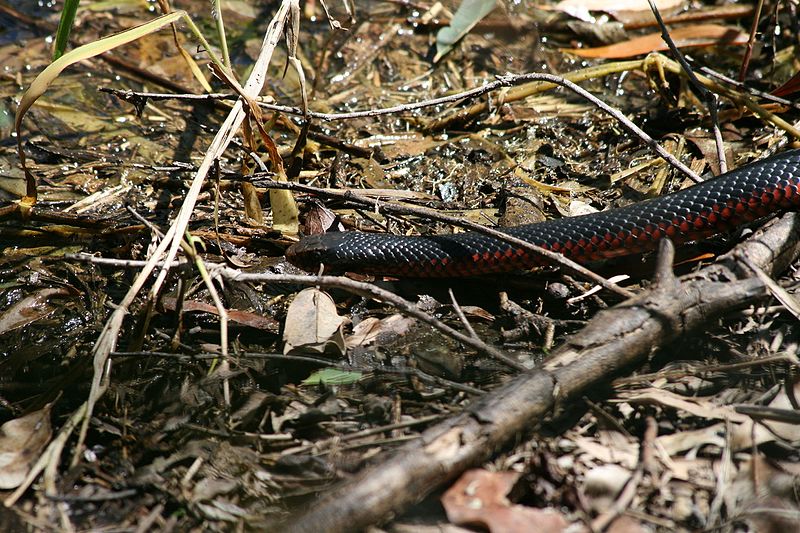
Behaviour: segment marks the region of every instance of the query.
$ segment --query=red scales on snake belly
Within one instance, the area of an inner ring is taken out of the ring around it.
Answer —
[[[591,214],[502,229],[503,232],[583,263],[652,250],[663,237],[669,237],[676,245],[729,231],[740,225],[776,212],[800,206],[800,150],[791,150],[747,165],[680,191],[620,208]],[[473,232],[433,236],[402,236],[352,231],[309,236],[287,249],[286,256],[291,263],[315,273],[322,264],[327,272],[353,272],[406,277],[458,277],[514,271],[542,265],[541,259],[501,240]]]

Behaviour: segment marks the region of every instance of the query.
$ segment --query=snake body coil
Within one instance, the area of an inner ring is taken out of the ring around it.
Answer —
[[[591,214],[502,229],[504,232],[582,263],[647,251],[655,248],[660,239],[668,237],[678,244],[729,231],[742,224],[800,205],[800,150],[792,150],[747,165],[680,191],[620,208]],[[307,236],[287,250],[286,257],[291,263],[310,271],[318,271],[320,263],[329,272],[355,272],[404,277],[456,277],[513,271],[542,265],[541,259],[501,240],[473,232],[432,236],[403,236],[357,232],[353,231]]]

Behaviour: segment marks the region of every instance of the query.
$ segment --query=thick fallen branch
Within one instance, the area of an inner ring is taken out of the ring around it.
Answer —
[[[717,263],[680,279],[674,278],[668,268],[661,270],[655,287],[634,298],[601,312],[581,331],[569,338],[542,366],[524,373],[482,398],[462,413],[430,428],[418,439],[401,447],[387,459],[337,487],[303,514],[292,518],[283,529],[290,532],[341,532],[359,530],[390,518],[471,467],[488,460],[498,448],[506,446],[520,435],[528,433],[542,418],[596,384],[608,382],[621,370],[642,364],[653,351],[674,339],[698,328],[726,312],[750,304],[769,295],[765,285],[733,259],[733,253],[742,253],[771,276],[781,273],[800,253],[800,218],[792,212],[741,244]]]

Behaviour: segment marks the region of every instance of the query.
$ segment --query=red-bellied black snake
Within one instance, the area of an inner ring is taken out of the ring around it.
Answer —
[[[676,244],[713,236],[772,213],[800,206],[800,150],[791,150],[746,165],[701,183],[676,192],[619,208],[585,215],[502,229],[506,233],[583,263],[652,250],[661,238],[668,237]],[[286,257],[291,263],[310,271],[318,271],[321,264],[330,272],[355,272],[404,277],[457,277],[514,271],[542,265],[542,259],[501,240],[475,232],[430,236],[405,236],[347,231],[305,237],[287,250]]]

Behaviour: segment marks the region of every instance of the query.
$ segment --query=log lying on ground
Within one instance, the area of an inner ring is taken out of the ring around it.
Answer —
[[[463,412],[425,431],[420,438],[396,450],[391,456],[331,490],[323,499],[310,505],[304,514],[292,518],[283,528],[290,532],[341,532],[359,530],[390,518],[470,468],[488,460],[495,451],[530,431],[540,420],[562,404],[582,395],[592,386],[610,381],[620,370],[644,363],[652,352],[679,336],[687,334],[726,312],[751,304],[769,295],[765,285],[734,258],[744,253],[752,263],[772,276],[778,275],[800,255],[800,217],[791,212],[752,236],[714,264],[679,279],[672,277],[671,267],[660,267],[655,286],[634,298],[597,314],[584,329],[570,337],[543,365],[522,374],[481,398]]]

